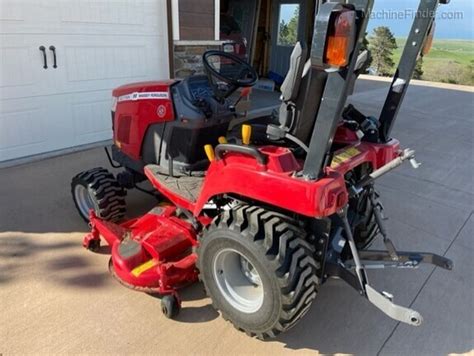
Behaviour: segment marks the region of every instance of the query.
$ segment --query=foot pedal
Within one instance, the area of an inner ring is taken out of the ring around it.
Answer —
[[[365,287],[367,295],[368,300],[388,316],[394,319],[407,324],[415,326],[420,326],[423,320],[423,319],[420,313],[414,310],[393,303],[388,297],[372,288],[370,285],[366,284]]]

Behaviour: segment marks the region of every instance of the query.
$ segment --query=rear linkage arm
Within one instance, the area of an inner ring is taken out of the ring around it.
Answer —
[[[338,213],[336,217],[343,229],[352,255],[352,259],[344,262],[332,259],[325,263],[325,274],[339,277],[355,289],[370,302],[391,318],[410,325],[419,326],[423,319],[419,312],[393,303],[393,295],[386,292],[379,292],[369,284],[366,270],[376,268],[416,268],[422,263],[431,264],[441,268],[449,270],[453,270],[453,262],[445,257],[430,253],[420,252],[400,252],[396,250],[392,242],[387,235],[383,222],[380,205],[376,200],[374,191],[370,198],[375,210],[375,217],[383,238],[387,251],[358,251],[347,215],[348,206]],[[419,166],[415,159],[413,150],[405,149],[399,157],[383,167],[375,171],[367,178],[358,183],[352,193],[357,195],[365,186],[373,184],[374,180],[402,164],[405,160],[409,160],[415,168]]]

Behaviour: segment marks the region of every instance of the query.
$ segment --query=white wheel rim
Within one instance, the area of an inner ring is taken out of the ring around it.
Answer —
[[[80,211],[83,216],[88,218],[90,209],[98,210],[97,209],[96,204],[89,191],[86,187],[80,184],[79,184],[75,186],[74,192],[75,198]]]
[[[228,248],[222,250],[215,256],[212,264],[213,268],[213,276],[219,290],[228,303],[241,312],[246,313],[253,313],[259,310],[263,304],[264,296],[264,290],[260,275],[257,270],[249,260],[241,253],[233,249]]]

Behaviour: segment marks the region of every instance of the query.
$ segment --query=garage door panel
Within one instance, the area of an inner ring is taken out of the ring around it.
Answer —
[[[75,142],[78,145],[96,141],[111,139],[112,137],[112,125],[110,111],[111,100],[108,92],[104,92],[97,96],[100,98],[92,98],[78,102],[71,103],[71,107],[73,122]]]
[[[89,34],[95,34],[100,33],[106,35],[132,35],[138,37],[152,33],[166,35],[167,30],[166,21],[166,0],[115,0],[73,1],[59,1],[57,6],[60,10],[58,17],[59,25],[57,31],[67,34],[76,33],[79,28],[80,33]]]
[[[69,46],[65,48],[65,61],[68,81],[72,82],[81,81],[86,81],[105,80],[126,78],[139,77],[144,77],[147,73],[147,68],[145,65],[145,58],[147,55],[145,46],[119,46]]]
[[[1,107],[0,116],[0,161],[33,154],[41,150],[41,146],[44,146],[47,141],[47,129],[42,119],[47,115],[47,111],[39,100],[26,99],[28,100],[4,100],[0,102]]]
[[[48,49],[49,45],[57,41],[57,36],[52,35],[22,35],[14,34],[6,35],[4,34],[0,36],[0,99],[7,99],[24,98],[57,93],[59,89],[56,87],[58,70],[52,68],[53,63],[52,58],[52,52]],[[47,69],[44,68],[44,60],[43,53],[38,48],[44,45],[46,53]]]
[[[66,37],[64,46],[58,45],[58,62],[65,74],[55,84],[60,92],[70,93],[76,91],[83,92],[89,90],[111,90],[118,86],[132,82],[150,80],[164,79],[169,78],[169,62],[167,48],[163,48],[166,44],[167,39],[159,37],[149,37],[138,41],[134,38],[122,36],[119,42],[105,44],[94,36],[88,42]]]
[[[40,52],[33,54],[32,46],[10,46],[1,48],[0,53],[0,67],[1,79],[0,86],[2,89],[9,88],[29,86],[35,84],[35,74],[31,65],[31,59],[40,55]]]
[[[25,13],[23,7],[23,3],[22,5],[20,1],[4,0],[0,2],[0,21],[9,22],[18,22],[25,21]]]
[[[41,43],[40,39],[31,38],[27,41],[27,39],[15,41],[15,36],[0,36],[0,99],[8,99],[38,95],[44,93],[48,88],[49,79],[45,73],[43,56],[37,43]]]
[[[0,149],[4,150],[8,148],[12,148],[16,149],[17,147],[34,145],[45,141],[45,137],[42,123],[36,118],[41,117],[41,108],[33,108],[25,110],[6,113],[2,113],[2,117],[0,127]]]
[[[144,13],[143,0],[113,1],[96,0],[91,2],[77,1],[71,2],[60,2],[61,12],[61,22],[77,23],[127,25],[137,25],[142,26],[144,22]]]

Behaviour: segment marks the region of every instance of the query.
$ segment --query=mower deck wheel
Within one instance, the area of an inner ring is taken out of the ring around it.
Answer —
[[[120,186],[114,175],[104,168],[99,167],[80,173],[73,178],[71,184],[71,190],[74,202],[77,209],[82,218],[87,222],[89,221],[89,210],[93,208],[97,216],[105,220],[112,221],[118,221],[124,218],[126,209],[125,200],[126,190]]]
[[[162,312],[167,318],[172,319],[176,317],[179,313],[180,309],[180,306],[178,301],[176,297],[172,295],[166,295],[162,297],[161,302],[161,308]]]
[[[314,247],[308,242],[309,238],[306,231],[298,226],[296,222],[284,215],[254,206],[240,205],[219,215],[203,234],[197,251],[198,259],[197,264],[201,279],[215,309],[221,312],[223,318],[233,323],[236,328],[260,339],[271,338],[291,328],[306,314],[317,294],[316,262],[314,258]]]
[[[89,250],[93,252],[98,252],[100,249],[100,240],[98,240],[92,239],[94,240],[90,240],[88,245],[87,248]]]

